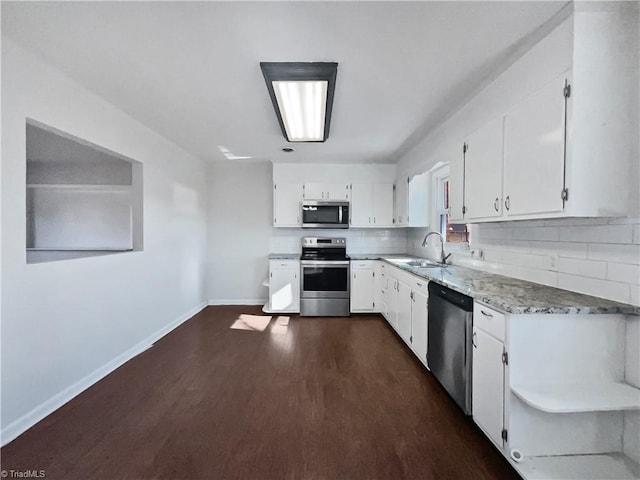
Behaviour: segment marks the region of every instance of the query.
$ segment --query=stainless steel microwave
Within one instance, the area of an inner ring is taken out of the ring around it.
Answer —
[[[333,201],[304,201],[302,204],[302,228],[309,228],[342,229],[349,228],[349,202]]]

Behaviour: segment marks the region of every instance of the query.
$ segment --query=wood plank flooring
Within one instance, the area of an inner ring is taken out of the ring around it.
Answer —
[[[380,316],[354,316],[350,318],[315,318],[292,316],[288,326],[278,333],[273,320],[264,332],[235,330],[228,328],[241,313],[261,314],[259,307],[226,306],[209,307],[145,351],[1,449],[2,470],[46,470],[46,479],[475,479],[518,479],[518,475],[412,354]]]

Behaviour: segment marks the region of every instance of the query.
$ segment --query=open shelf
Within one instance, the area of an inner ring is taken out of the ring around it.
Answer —
[[[640,409],[640,390],[624,383],[612,382],[586,382],[582,383],[569,383],[532,386],[511,386],[512,392],[531,407],[550,413],[565,413],[611,411],[634,410]]]
[[[597,479],[618,480],[635,479],[640,478],[640,465],[621,453],[612,453],[608,454],[572,455],[560,456],[526,457],[520,462],[514,465],[527,480],[551,480],[555,479],[570,480]]]

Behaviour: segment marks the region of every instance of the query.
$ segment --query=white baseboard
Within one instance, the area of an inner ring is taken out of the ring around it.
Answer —
[[[8,425],[0,433],[0,444],[3,446],[16,438],[44,418],[52,413],[88,388],[125,363],[151,347],[155,342],[204,309],[208,304],[203,303],[191,310],[116,357],[104,365],[52,397]]]
[[[209,299],[208,305],[263,305],[269,300],[265,298],[261,299],[257,299]]]

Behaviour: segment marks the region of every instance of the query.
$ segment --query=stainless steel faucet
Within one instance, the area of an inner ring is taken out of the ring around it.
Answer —
[[[440,263],[444,265],[446,265],[446,260],[452,255],[451,253],[445,256],[444,247],[444,240],[442,236],[439,232],[433,231],[427,234],[424,238],[422,244],[423,247],[426,247],[428,239],[431,235],[436,235],[440,238],[441,244],[441,248]]]

